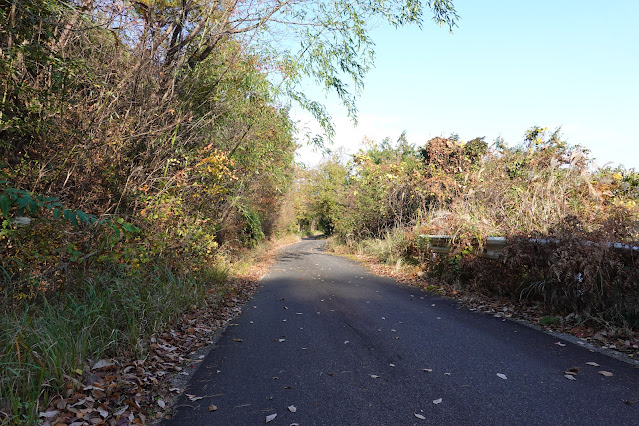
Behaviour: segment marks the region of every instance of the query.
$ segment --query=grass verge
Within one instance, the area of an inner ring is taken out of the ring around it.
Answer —
[[[36,424],[39,413],[71,377],[82,377],[87,361],[129,353],[139,357],[145,357],[145,339],[168,324],[187,308],[204,303],[207,293],[222,286],[226,278],[226,272],[214,266],[191,276],[179,277],[159,263],[142,273],[131,274],[119,273],[84,280],[80,289],[37,303],[26,303],[21,310],[6,313],[0,317],[0,372],[1,376],[0,393],[4,424]]]
[[[186,312],[200,309],[215,310],[227,294],[238,293],[236,280],[229,280],[230,276],[242,276],[253,282],[266,271],[267,265],[263,262],[280,246],[297,241],[297,237],[288,236],[273,242],[262,244],[239,255],[222,257],[218,263],[183,276],[176,275],[160,261],[134,273],[117,271],[91,278],[79,279],[75,289],[47,298],[22,304],[20,308],[0,315],[0,424],[35,424],[41,419],[40,414],[67,389],[80,387],[90,381],[92,362],[106,358],[114,359],[143,360],[150,356],[149,342],[151,337],[163,331]]]

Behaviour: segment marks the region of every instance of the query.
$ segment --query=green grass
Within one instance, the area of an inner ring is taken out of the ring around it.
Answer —
[[[20,311],[6,313],[0,317],[0,410],[10,415],[9,424],[34,424],[50,398],[58,393],[65,382],[65,376],[79,377],[75,370],[83,370],[86,360],[114,356],[125,349],[143,357],[145,350],[144,341],[153,333],[161,330],[181,313],[192,306],[205,303],[208,289],[221,286],[227,277],[226,270],[213,267],[185,277],[176,276],[167,267],[155,266],[134,275],[122,273],[83,280],[80,289],[38,304],[25,304]]]
[[[542,325],[559,325],[561,321],[559,317],[553,316],[544,316],[540,318],[539,323]]]
[[[395,265],[399,262],[404,261],[406,249],[409,242],[404,231],[400,229],[395,229],[385,233],[382,238],[376,238],[366,239],[358,243],[357,253],[370,255],[389,265]]]

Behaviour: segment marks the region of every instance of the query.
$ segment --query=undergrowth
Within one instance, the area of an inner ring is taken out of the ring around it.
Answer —
[[[57,394],[70,377],[81,378],[87,367],[87,361],[127,354],[140,358],[145,356],[146,341],[154,333],[160,331],[187,309],[207,303],[209,292],[223,292],[228,270],[213,266],[187,276],[178,276],[159,261],[134,274],[122,271],[78,281],[77,289],[47,298],[28,301],[12,311],[0,316],[0,377],[0,399],[1,409],[14,424],[35,424],[40,411],[47,405],[49,398]]]

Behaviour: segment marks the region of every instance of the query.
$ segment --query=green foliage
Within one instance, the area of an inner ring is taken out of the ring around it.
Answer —
[[[544,316],[539,320],[540,324],[545,325],[559,325],[560,321],[559,317],[553,316]]]
[[[248,206],[247,208],[240,208],[246,222],[242,234],[244,244],[250,247],[254,247],[262,241],[265,237],[262,227],[261,219],[258,213]]]
[[[340,161],[338,157],[334,156],[322,164],[315,172],[311,174],[308,180],[307,193],[307,207],[309,211],[307,216],[317,224],[318,229],[328,235],[332,235],[336,226],[341,220],[343,198],[347,175],[347,169]]]
[[[425,7],[431,9],[435,22],[452,30],[459,18],[452,2],[447,0],[427,1],[361,1],[320,1],[302,4],[298,7],[283,8],[279,11],[282,15],[279,26],[286,32],[288,38],[299,41],[299,50],[287,48],[283,51],[275,49],[274,55],[284,58],[280,66],[283,71],[281,87],[284,94],[310,112],[321,126],[330,140],[334,133],[331,121],[323,105],[306,97],[298,88],[300,82],[304,79],[313,81],[324,87],[326,91],[334,93],[346,108],[349,116],[356,122],[357,116],[356,98],[363,88],[364,78],[373,66],[374,58],[374,43],[369,34],[373,22],[381,19],[396,27],[411,25],[422,26]]]
[[[12,188],[6,188],[0,195],[0,212],[5,219],[10,218],[10,213],[14,212],[16,216],[22,216],[26,214],[37,215],[43,210],[49,211],[54,219],[63,219],[73,224],[76,228],[82,223],[91,225],[104,223],[108,220],[99,221],[94,215],[89,215],[80,210],[67,209],[60,203],[58,198],[54,197],[46,197],[42,195],[35,195],[29,191]],[[130,224],[125,224],[128,231],[134,232],[135,228]]]
[[[191,277],[177,276],[161,264],[149,264],[146,268],[133,275],[124,271],[85,280],[74,292],[69,292],[42,304],[26,304],[21,312],[9,312],[0,317],[0,375],[3,379],[0,385],[0,402],[3,411],[15,413],[15,424],[35,424],[42,407],[38,401],[45,403],[66,383],[65,376],[76,370],[83,370],[85,360],[114,356],[123,350],[132,350],[144,358],[144,342],[151,334],[160,330],[184,310],[204,303],[208,290],[220,284],[225,278],[225,272],[208,268]]]

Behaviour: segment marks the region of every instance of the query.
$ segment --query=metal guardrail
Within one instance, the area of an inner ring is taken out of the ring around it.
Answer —
[[[505,246],[507,241],[505,237],[487,237],[482,250],[474,252],[478,256],[495,260],[499,259]],[[420,234],[419,238],[425,239],[428,243],[428,250],[434,253],[446,254],[450,253],[452,236],[448,235],[426,235]],[[617,250],[626,250],[639,251],[639,246],[632,246],[629,244],[611,242],[606,244],[610,247]],[[549,239],[531,238],[530,241],[541,244],[556,243],[561,241],[557,239]],[[593,245],[598,246],[601,244],[587,240],[584,245]]]
[[[484,245],[483,250],[475,252],[475,254],[481,257],[497,260],[506,244],[506,237],[488,237]],[[452,236],[448,235],[419,235],[419,238],[427,239],[428,245],[428,250],[435,253],[446,254],[450,253]]]

